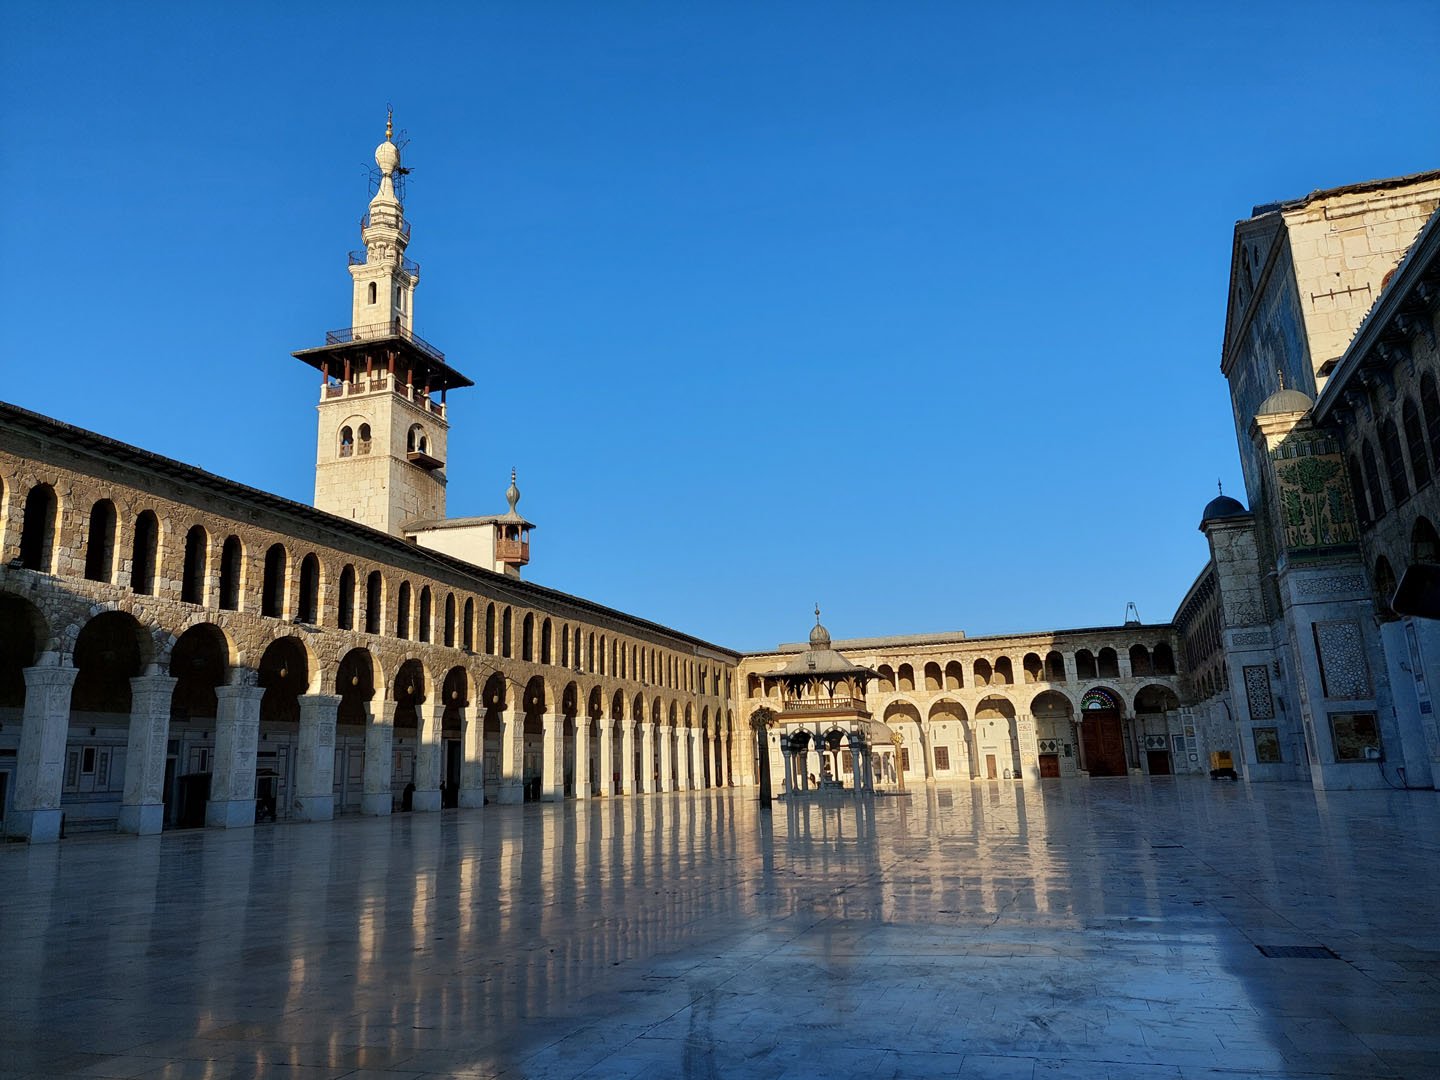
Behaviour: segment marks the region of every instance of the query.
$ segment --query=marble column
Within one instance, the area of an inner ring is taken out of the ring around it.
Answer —
[[[921,726],[922,751],[924,756],[923,764],[924,770],[924,778],[927,783],[933,783],[935,779],[934,747],[933,743],[934,733],[933,724],[926,723]]]
[[[511,703],[500,711],[501,774],[497,801],[503,804],[519,804],[524,800],[523,781],[524,753],[524,714],[516,704]]]
[[[597,795],[608,797],[617,794],[614,779],[614,719],[601,719],[598,745],[599,759],[597,771],[598,781]]]
[[[667,724],[662,726],[660,730],[660,774],[658,790],[667,792],[675,790],[673,771],[673,767],[675,744],[675,726]]]
[[[156,674],[131,678],[132,698],[126,757],[124,790],[117,820],[117,831],[144,835],[158,833],[163,829],[164,807],[164,786],[168,733],[172,695],[178,678]]]
[[[729,741],[727,737],[727,731],[717,720],[716,729],[717,759],[716,773],[714,779],[716,787],[726,787],[731,777],[731,765],[729,759]]]
[[[393,770],[393,716],[390,711],[388,699],[383,691],[377,689],[367,708],[367,720],[365,729],[364,782],[361,808],[363,814],[375,816],[389,815],[393,808],[392,776]]]
[[[691,790],[701,790],[705,787],[703,757],[704,731],[702,727],[696,726],[691,728],[690,752],[691,766]]]
[[[425,702],[417,706],[420,721],[416,752],[414,781],[416,788],[412,797],[412,810],[419,812],[434,812],[441,809],[442,749],[442,735],[444,708],[443,700],[431,702]]]
[[[641,722],[641,755],[642,767],[637,778],[636,792],[649,793],[655,791],[655,744],[656,724],[649,722]]]
[[[585,714],[576,717],[575,743],[574,790],[576,799],[588,799],[592,796],[591,775],[591,738],[590,734],[591,718]]]
[[[45,666],[24,668],[25,695],[12,806],[5,821],[7,835],[27,839],[33,843],[52,843],[58,840],[61,828],[61,796],[72,687],[78,672],[71,666]]]
[[[542,766],[541,797],[544,802],[559,802],[564,800],[564,716],[545,713],[542,719]]]
[[[622,757],[621,768],[621,787],[620,794],[630,795],[635,793],[635,720],[629,719],[621,722],[621,753]]]
[[[255,794],[256,765],[261,703],[265,691],[257,686],[231,685],[216,687],[218,703],[215,730],[215,749],[209,800],[206,809],[206,826],[229,828],[254,826],[256,805]]]
[[[458,806],[465,808],[475,808],[484,806],[484,711],[467,707],[461,711],[463,750]]]
[[[296,761],[294,818],[303,821],[328,821],[334,818],[334,773],[337,718],[341,697],[328,695],[302,695],[298,697],[299,713],[299,729]]]

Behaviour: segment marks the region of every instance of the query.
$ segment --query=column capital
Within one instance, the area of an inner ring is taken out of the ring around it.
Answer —
[[[78,675],[78,669],[68,665],[31,666],[22,670],[27,690],[32,689],[70,689]]]
[[[253,702],[257,707],[264,695],[264,689],[258,686],[238,685],[231,684],[214,687],[217,697],[220,701],[232,700],[239,704],[243,704]]]
[[[302,708],[309,706],[315,708],[338,708],[342,701],[342,697],[338,695],[316,694],[297,695],[297,701]]]

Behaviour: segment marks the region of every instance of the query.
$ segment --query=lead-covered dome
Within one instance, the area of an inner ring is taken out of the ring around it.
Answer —
[[[1201,524],[1214,520],[1244,516],[1248,514],[1246,508],[1237,500],[1222,493],[1208,503],[1202,514]]]
[[[1257,416],[1265,416],[1309,411],[1314,404],[1311,398],[1298,390],[1282,388],[1266,399],[1260,407]]]

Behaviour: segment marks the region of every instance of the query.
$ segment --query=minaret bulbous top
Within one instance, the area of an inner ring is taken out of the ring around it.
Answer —
[[[512,467],[510,483],[505,493],[509,508],[509,515],[518,516],[517,504],[520,498],[520,492],[516,484],[516,470]]]
[[[815,610],[816,625],[809,634],[809,643],[812,649],[830,649],[832,642],[829,632],[820,622],[820,610],[817,602]]]

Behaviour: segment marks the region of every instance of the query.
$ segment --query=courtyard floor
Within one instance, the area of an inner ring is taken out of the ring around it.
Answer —
[[[0,848],[0,1076],[229,1077],[840,1077],[1095,1078],[1440,1076],[1440,794],[1393,791],[1321,794],[1296,785],[1246,786],[1167,778],[924,785],[907,797],[758,810],[753,791],[709,792],[217,831],[74,838],[55,846]],[[1259,946],[1329,949],[1319,958],[1265,957]]]

